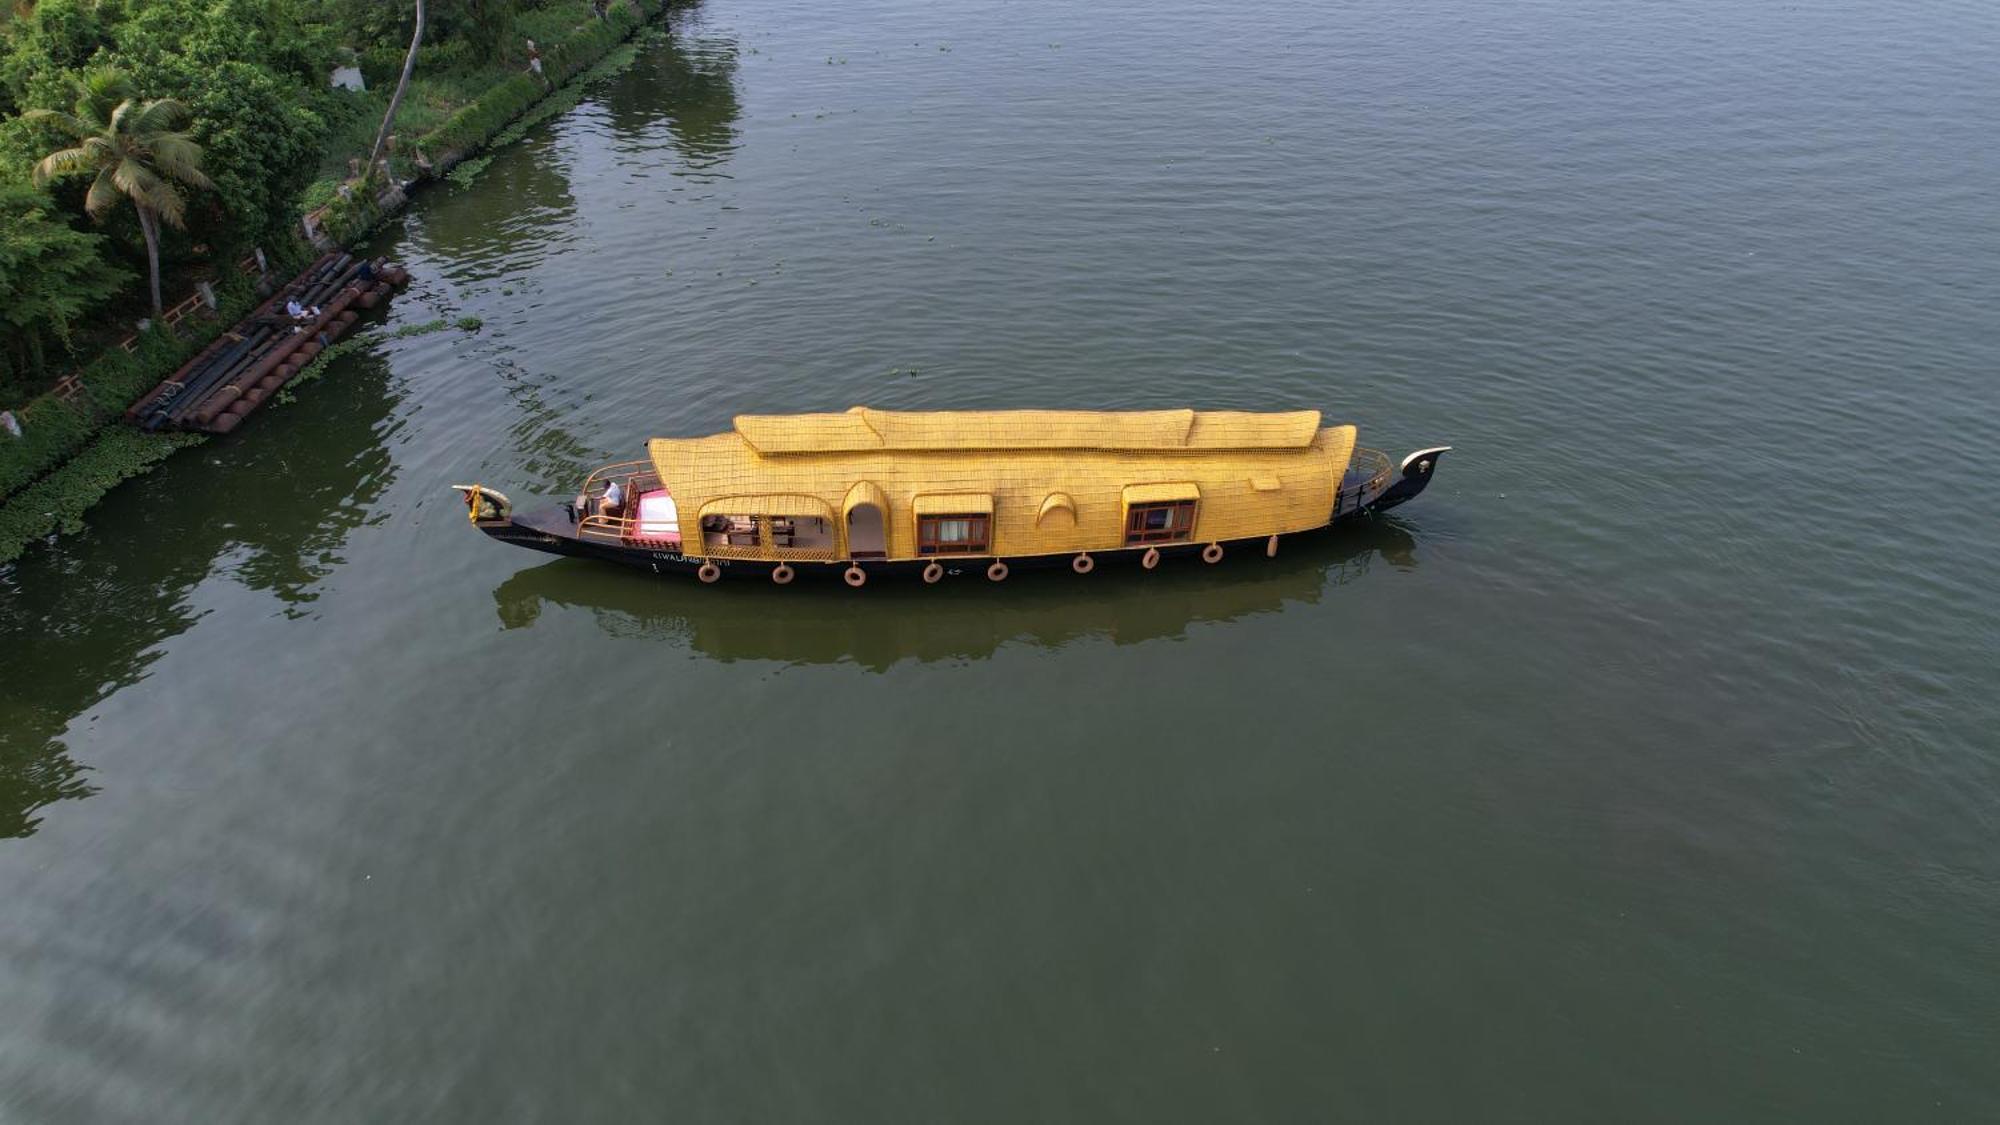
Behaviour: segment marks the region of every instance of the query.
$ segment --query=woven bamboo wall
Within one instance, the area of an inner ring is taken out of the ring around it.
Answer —
[[[977,492],[993,497],[993,539],[988,554],[1011,555],[1115,550],[1124,548],[1124,489],[1129,485],[1194,483],[1202,494],[1193,541],[1237,539],[1308,530],[1326,523],[1356,439],[1354,426],[1320,427],[1318,412],[984,412],[897,414],[857,409],[843,414],[741,417],[734,432],[694,439],[655,439],[649,446],[655,465],[683,512],[686,553],[704,554],[694,514],[727,497],[811,496],[845,519],[844,505],[871,492],[853,486],[869,481],[887,498],[887,547],[890,558],[917,558],[913,502],[922,495]],[[1040,519],[1052,493],[1068,495],[1074,522],[1059,503]]]

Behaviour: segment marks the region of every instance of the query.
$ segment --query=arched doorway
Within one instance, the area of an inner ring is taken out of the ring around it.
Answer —
[[[886,541],[885,518],[881,507],[872,502],[863,501],[850,505],[847,515],[847,538],[850,557],[855,559],[886,558]]]
[[[883,490],[872,481],[858,481],[850,487],[842,503],[849,557],[856,560],[886,558],[886,514],[888,499]]]

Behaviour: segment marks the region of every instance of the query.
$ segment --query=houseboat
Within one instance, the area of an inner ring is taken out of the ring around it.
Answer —
[[[1416,450],[1395,464],[1382,452],[1358,447],[1353,425],[1323,425],[1319,411],[893,412],[858,407],[841,413],[737,416],[730,431],[706,437],[653,439],[646,458],[598,468],[568,503],[516,515],[506,495],[482,484],[458,485],[473,525],[495,539],[554,554],[607,559],[663,573],[691,573],[705,584],[746,575],[785,585],[802,575],[839,575],[850,587],[905,573],[931,583],[968,573],[1003,582],[1016,567],[1063,567],[1088,575],[1100,564],[1152,569],[1180,555],[1214,564],[1239,548],[1275,555],[1282,538],[1388,510],[1425,489],[1446,446]]]

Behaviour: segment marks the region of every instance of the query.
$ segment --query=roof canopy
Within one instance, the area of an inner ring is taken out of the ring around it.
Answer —
[[[1126,451],[1303,449],[1312,443],[1321,423],[1317,410],[1267,413],[1179,410],[1128,412],[1060,411],[890,412],[857,407],[843,413],[784,415],[740,415],[733,420],[737,435],[761,456],[889,451],[1078,450]]]
[[[1123,501],[1129,505],[1186,501],[1197,501],[1201,498],[1198,486],[1190,482],[1126,486],[1122,491]]]
[[[919,495],[913,498],[912,507],[915,514],[958,515],[991,514],[993,510],[993,498],[989,493],[932,493]]]

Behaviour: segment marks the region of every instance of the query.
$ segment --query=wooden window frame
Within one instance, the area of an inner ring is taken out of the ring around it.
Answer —
[[[923,513],[916,516],[918,555],[923,556],[982,555],[990,553],[992,516],[988,513]],[[937,535],[938,525],[945,521],[964,521],[972,526],[974,536],[962,542],[941,540]]]
[[[1192,541],[1198,517],[1199,501],[1194,499],[1163,500],[1128,504],[1125,522],[1125,546],[1151,546]],[[1166,527],[1154,529],[1144,526],[1146,515],[1163,510],[1170,513]]]

